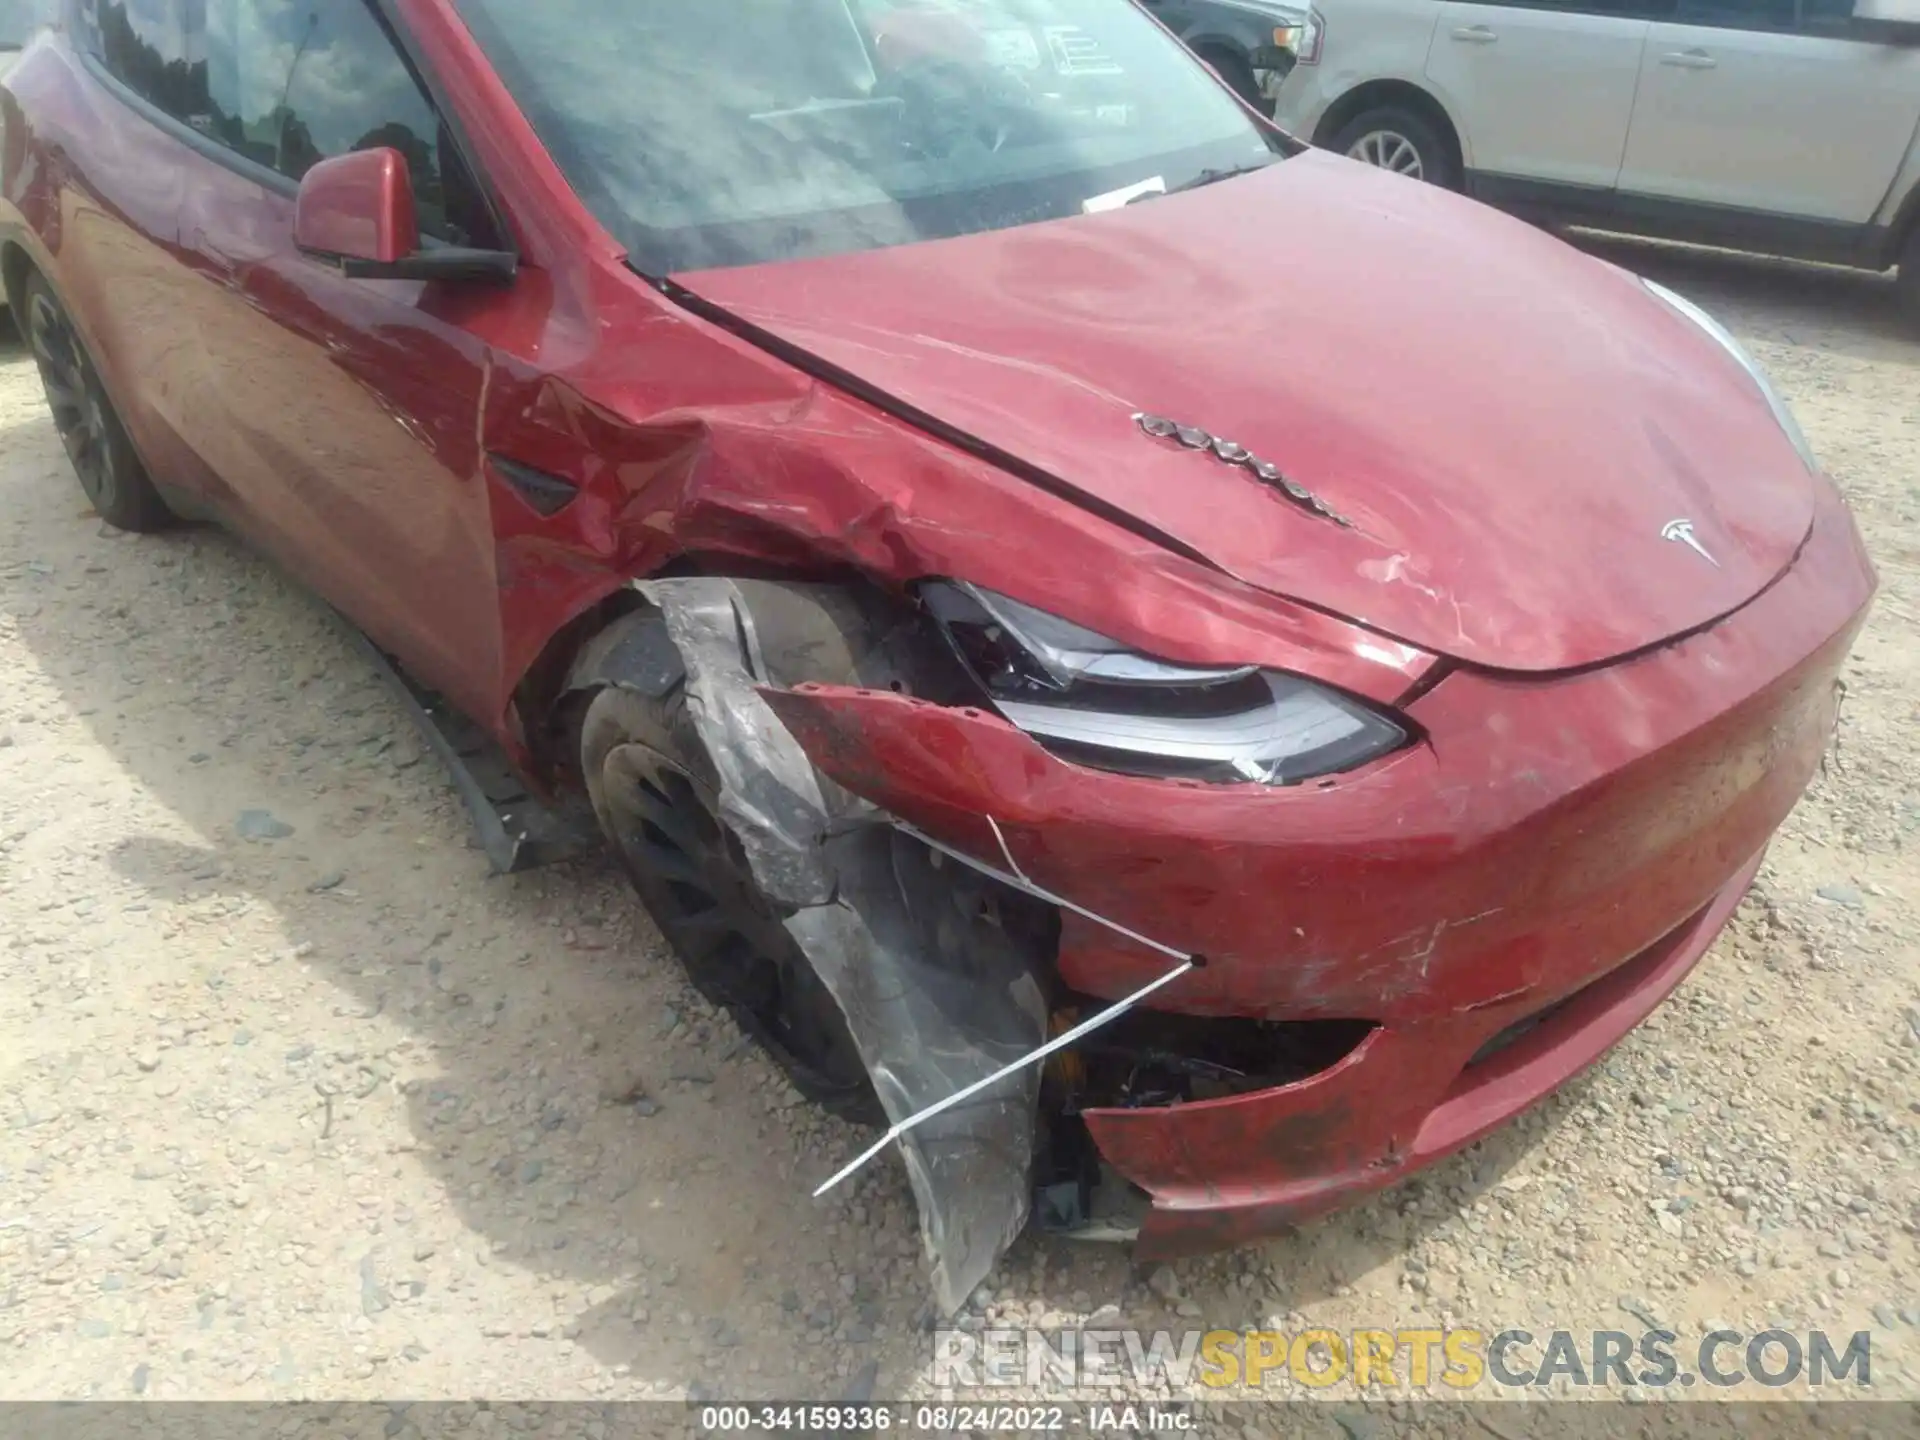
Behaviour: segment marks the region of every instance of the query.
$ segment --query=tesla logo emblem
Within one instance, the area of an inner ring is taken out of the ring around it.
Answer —
[[[1691,521],[1683,518],[1670,521],[1661,530],[1662,539],[1684,544],[1717,568],[1719,564],[1697,538]]]

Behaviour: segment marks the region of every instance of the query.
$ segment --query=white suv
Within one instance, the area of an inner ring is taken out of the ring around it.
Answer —
[[[1275,119],[1300,138],[1540,218],[1877,269],[1900,263],[1905,297],[1920,306],[1920,0],[1472,0],[1319,0],[1298,44],[1298,62],[1278,90]]]

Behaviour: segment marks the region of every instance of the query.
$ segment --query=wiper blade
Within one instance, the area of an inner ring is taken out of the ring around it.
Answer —
[[[1190,179],[1168,188],[1165,193],[1171,195],[1195,189],[1262,170],[1277,162],[1281,157],[1276,156],[1239,166],[1224,169],[1214,168],[1203,169]]]

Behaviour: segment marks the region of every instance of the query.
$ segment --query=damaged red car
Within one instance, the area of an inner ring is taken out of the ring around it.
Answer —
[[[1128,0],[75,0],[5,81],[0,270],[86,495],[108,522],[137,531],[208,516],[246,536],[334,606],[391,672],[473,808],[494,864],[509,870],[608,843],[692,975],[822,1104],[892,1129],[914,1185],[938,1295],[956,1305],[1026,1223],[1130,1237],[1154,1256],[1240,1243],[1385,1185],[1487,1133],[1598,1058],[1678,985],[1726,922],[1830,741],[1841,669],[1876,584],[1853,521],[1780,398],[1736,340],[1688,301],[1471,201],[1300,145],[1257,115]]]

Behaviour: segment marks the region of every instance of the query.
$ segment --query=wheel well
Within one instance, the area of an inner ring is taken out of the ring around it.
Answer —
[[[573,773],[578,727],[592,693],[569,691],[566,681],[577,657],[590,641],[643,604],[638,595],[624,587],[556,631],[515,688],[512,702],[536,776],[556,791],[580,788],[579,777]]]
[[[594,688],[571,688],[575,665],[589,648],[633,612],[649,608],[637,593],[624,585],[553,633],[514,689],[511,703],[538,780],[557,790],[574,789],[581,783],[573,771],[577,748],[577,730]],[[702,575],[796,583],[840,583],[854,588],[872,584],[852,570],[759,563],[740,556],[716,553],[686,552],[647,574],[646,579],[665,579]]]
[[[1191,47],[1194,54],[1211,64],[1221,61],[1230,61],[1251,69],[1250,57],[1242,48],[1231,42],[1219,39],[1208,39],[1195,42]]]
[[[1369,109],[1387,106],[1398,106],[1412,111],[1432,123],[1448,148],[1457,175],[1465,168],[1458,132],[1446,111],[1428,92],[1409,82],[1388,79],[1367,82],[1346,93],[1329,107],[1316,130],[1313,143],[1324,147],[1354,117]]]

